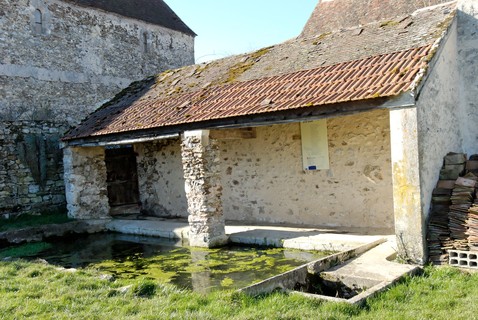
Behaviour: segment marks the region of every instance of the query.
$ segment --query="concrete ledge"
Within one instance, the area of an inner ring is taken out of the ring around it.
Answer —
[[[106,224],[105,228],[109,231],[127,234],[150,236],[159,237],[170,239],[188,239],[189,226],[187,222],[156,221],[142,220],[112,220]]]
[[[422,269],[417,266],[409,271],[396,277],[393,281],[383,281],[375,285],[355,296],[349,299],[340,298],[314,294],[289,290],[283,290],[290,294],[295,294],[314,299],[327,301],[332,302],[343,302],[355,305],[363,305],[367,299],[372,297],[392,286],[405,276],[408,275],[412,276],[420,273]]]
[[[352,250],[367,244],[383,241],[385,236],[375,235],[348,234],[335,230],[329,230],[312,228],[277,226],[226,225],[225,229],[230,243],[237,244],[279,247],[290,249],[329,251],[343,251]],[[185,239],[190,240],[188,221],[179,219],[135,220],[125,220],[115,219],[110,221],[106,225],[106,229],[109,231],[127,234],[161,237],[169,239]],[[222,237],[220,243],[226,238]]]
[[[305,283],[308,274],[316,274],[331,268],[331,267],[339,265],[352,258],[357,256],[370,249],[386,241],[385,237],[373,242],[357,247],[353,249],[328,256],[296,268],[288,272],[270,278],[253,285],[247,287],[239,290],[240,291],[253,296],[265,293],[269,293],[277,289],[289,290],[293,290],[297,283]]]
[[[274,291],[278,289],[292,294],[296,294],[315,299],[337,302],[343,302],[360,305],[364,303],[366,299],[390,287],[406,275],[414,275],[421,271],[421,267],[395,263],[387,260],[394,245],[391,240],[381,239],[370,243],[314,261],[282,274],[265,280],[261,282],[239,290],[240,291],[253,296]],[[316,282],[325,288],[331,283],[347,289],[345,296],[352,296],[349,298],[340,298],[333,296],[303,292],[310,289],[309,285]]]
[[[230,226],[226,225],[226,233],[230,235],[230,242],[241,244],[267,246],[280,247],[292,249],[325,251],[344,251],[354,249],[364,244],[370,243],[383,238],[385,236],[375,235],[351,234],[342,232],[335,230],[325,230],[314,228],[293,227],[271,226]]]
[[[362,245],[353,249],[335,254],[319,260],[307,264],[308,272],[314,274],[319,273],[341,264],[348,260],[358,256],[371,249],[387,241],[385,238],[382,238],[367,244]]]

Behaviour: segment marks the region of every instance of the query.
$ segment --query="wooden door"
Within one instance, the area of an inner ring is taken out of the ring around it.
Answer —
[[[140,204],[136,156],[133,147],[122,147],[120,148],[106,149],[105,159],[107,171],[107,187],[109,202],[111,208],[110,215],[139,213],[140,209],[139,202]]]

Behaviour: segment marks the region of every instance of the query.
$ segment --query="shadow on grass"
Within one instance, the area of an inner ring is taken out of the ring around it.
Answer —
[[[69,218],[68,217],[65,209],[59,209],[59,210],[48,212],[43,213],[40,215],[34,215],[24,214],[14,218],[6,220],[1,221],[0,226],[0,232],[37,226],[51,224],[60,224],[70,222],[74,220]]]

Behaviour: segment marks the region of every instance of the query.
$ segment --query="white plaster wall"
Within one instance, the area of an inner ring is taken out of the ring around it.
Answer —
[[[467,151],[463,147],[463,133],[467,131],[467,121],[459,102],[459,81],[458,64],[456,23],[449,31],[446,41],[436,53],[437,60],[419,95],[416,105],[417,110],[420,181],[422,208],[422,213],[425,218],[429,211],[432,192],[438,179],[440,170],[443,164],[443,157],[450,152],[460,152]]]
[[[149,215],[161,217],[188,217],[188,212],[187,201],[184,187],[185,183],[183,173],[180,142],[177,138],[176,140],[166,140],[144,143],[135,145],[135,150],[137,154],[138,177],[140,197],[142,208]]]
[[[466,130],[463,131],[464,149],[469,155],[478,153],[478,118],[478,28],[478,0],[460,0],[458,3],[458,13],[457,18],[458,22],[458,26],[457,30],[458,38],[457,42],[458,50],[459,73],[461,77],[459,94],[460,104],[463,109],[462,115],[462,119],[467,125]]]
[[[392,165],[393,179],[393,190],[395,229],[399,257],[408,262],[423,264],[425,256],[425,221],[422,209],[422,202],[420,180],[420,174],[418,138],[418,113],[416,108],[406,108],[390,110],[390,122]]]
[[[220,141],[222,173],[224,215],[229,220],[250,221],[328,226],[334,226],[393,229],[393,208],[390,154],[389,111],[383,110],[327,119],[330,159],[330,170],[305,173],[302,169],[300,130],[300,124],[277,125],[257,128],[257,135],[256,139],[226,140]]]

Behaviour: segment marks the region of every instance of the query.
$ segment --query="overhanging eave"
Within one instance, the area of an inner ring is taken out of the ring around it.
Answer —
[[[324,105],[299,108],[282,111],[272,112],[204,121],[200,122],[186,123],[163,127],[117,133],[99,136],[92,136],[62,141],[62,147],[73,146],[87,147],[130,144],[165,139],[178,138],[181,132],[193,130],[229,128],[253,127],[277,124],[282,124],[323,119],[348,115],[363,112],[379,109],[397,109],[415,107],[415,97],[409,92],[405,92],[393,97],[380,97],[359,101],[353,101]]]

